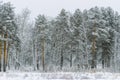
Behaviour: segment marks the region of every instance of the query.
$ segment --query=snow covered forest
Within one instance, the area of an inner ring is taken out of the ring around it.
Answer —
[[[38,15],[34,20],[31,20],[30,15],[30,10],[26,8],[18,14],[17,15],[14,11],[15,6],[10,3],[5,3],[1,2],[0,5],[0,71],[4,71],[5,72],[8,70],[28,71],[49,72],[56,72],[60,71],[69,72],[77,72],[91,70],[103,70],[113,72],[120,72],[120,38],[120,16],[116,10],[115,12],[112,8],[108,7],[94,7],[88,10],[83,10],[77,9],[72,13],[63,9],[59,13],[55,18],[48,17],[43,14]]]

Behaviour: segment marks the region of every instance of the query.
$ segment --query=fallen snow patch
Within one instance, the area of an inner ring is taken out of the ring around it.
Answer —
[[[69,80],[67,79],[74,80],[120,80],[120,73],[115,73],[101,72],[93,72],[95,73],[91,72],[83,72],[85,73],[81,72],[75,72],[77,73],[73,72],[63,72],[49,73],[45,73],[31,72],[27,73],[29,72],[16,72],[18,73],[14,72],[13,73],[11,72],[5,73],[1,72],[0,75],[0,80],[62,80],[60,79]]]

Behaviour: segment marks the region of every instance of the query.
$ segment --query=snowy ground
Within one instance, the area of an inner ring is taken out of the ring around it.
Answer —
[[[60,72],[52,73],[45,73],[31,72],[12,72],[14,73],[10,72],[6,72],[6,73],[1,72],[0,75],[0,80],[61,80],[59,79],[66,80],[120,80],[120,73],[116,73],[112,74],[114,73],[102,72],[93,72],[95,73],[90,72],[86,73],[88,72],[82,73],[83,72],[79,73],[81,72],[77,73],[79,72],[75,73],[69,72],[64,73]]]

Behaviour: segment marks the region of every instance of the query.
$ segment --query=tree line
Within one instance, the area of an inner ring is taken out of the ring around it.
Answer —
[[[20,51],[20,40],[18,36],[17,35],[17,24],[15,22],[15,14],[13,10],[13,6],[9,3],[2,3],[1,1],[0,6],[0,71],[4,71],[5,73],[6,69],[6,68],[10,68],[11,61],[10,63],[11,57],[13,57],[13,52],[16,51],[15,54],[19,53]]]
[[[31,67],[33,69],[31,70],[42,71],[78,71],[85,70],[96,69],[100,68],[104,70],[108,69],[112,71],[120,71],[119,64],[120,64],[119,49],[120,49],[119,45],[120,39],[119,40],[120,24],[120,16],[116,10],[115,12],[112,8],[108,7],[107,8],[101,7],[94,7],[88,10],[84,9],[86,10],[81,11],[80,9],[76,9],[74,13],[72,13],[63,9],[61,11],[55,18],[48,17],[44,15],[39,15],[35,18],[35,22],[30,19],[30,10],[28,9],[24,9],[21,13],[17,14],[14,13],[14,8],[12,7],[14,6],[9,3],[1,3],[0,6],[0,36],[1,34],[0,41],[0,70],[6,71],[6,69],[10,70],[14,69],[14,70],[18,69],[19,70],[26,70]]]
[[[72,71],[76,71],[86,69],[96,69],[99,67],[103,68],[101,69],[119,70],[119,66],[120,62],[119,57],[119,37],[118,37],[120,30],[120,25],[119,23],[120,17],[118,13],[110,8],[111,7],[103,8],[105,7],[98,8],[100,7],[95,7],[88,10],[84,10],[83,12],[78,9],[77,8],[73,14],[69,12],[68,12],[64,9],[63,8],[57,17],[52,19],[53,20],[46,19],[48,18],[43,15],[38,15],[38,16],[35,20],[35,26],[33,32],[33,51],[35,63],[35,66],[34,66],[36,70],[53,70]],[[115,51],[118,50],[118,52]],[[114,67],[117,66],[117,68]]]

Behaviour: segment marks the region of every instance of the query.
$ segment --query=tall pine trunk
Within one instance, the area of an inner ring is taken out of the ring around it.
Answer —
[[[3,49],[2,44],[2,40],[0,40],[0,71],[2,71],[2,47]],[[2,38],[3,36],[3,32],[1,36]]]
[[[3,67],[3,71],[5,72],[6,71],[7,59],[7,41],[4,41],[4,54]],[[5,33],[4,38],[7,38],[7,34],[6,35]]]
[[[91,68],[96,68],[96,60],[95,62],[96,58],[96,34],[95,36],[96,30],[96,24],[94,24],[93,34],[94,32],[93,36],[92,45],[92,61]]]
[[[60,66],[62,71],[63,63],[63,33],[62,35],[62,39],[61,50],[61,61]]]
[[[2,41],[0,39],[0,72],[1,70],[1,64],[2,52]]]
[[[44,59],[45,53],[44,55],[45,50],[44,52],[45,41],[43,37],[43,41],[42,50],[42,60],[43,72],[45,70],[45,66]]]
[[[72,67],[72,54],[71,52],[70,59],[70,67]]]
[[[33,51],[32,49],[33,53],[33,62],[34,72],[36,69],[36,61],[35,57],[36,59],[35,55],[36,57],[35,52],[35,40],[33,40],[33,46],[32,47]]]
[[[36,58],[37,66],[37,70],[39,70],[39,60],[38,49],[38,41],[37,39],[37,43],[36,47],[37,45],[36,50],[36,57],[37,59]]]

